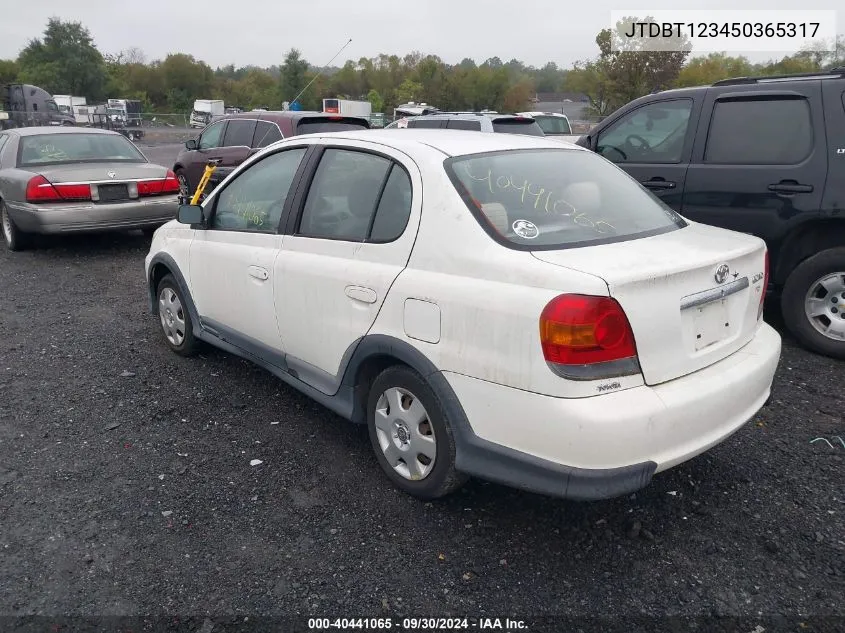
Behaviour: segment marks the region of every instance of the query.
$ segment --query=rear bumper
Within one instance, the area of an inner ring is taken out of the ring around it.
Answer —
[[[125,230],[158,226],[176,217],[178,209],[178,195],[173,195],[109,204],[102,204],[89,202],[63,205],[46,205],[40,206],[16,203],[7,203],[8,212],[13,222],[23,231],[31,233],[49,234],[96,231]]]
[[[616,497],[644,487],[656,472],[666,470],[708,450],[741,428],[770,398],[771,386],[780,356],[781,338],[768,324],[763,324],[752,341],[728,358],[693,374],[653,387],[643,386],[594,397],[573,399],[556,398],[515,389],[453,373],[443,372],[464,410],[471,428],[455,428],[456,467],[463,472],[507,485],[554,496],[586,500]]]

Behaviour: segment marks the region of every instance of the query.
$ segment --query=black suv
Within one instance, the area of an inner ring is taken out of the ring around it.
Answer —
[[[699,222],[756,235],[767,241],[770,255],[770,290],[780,298],[785,325],[808,348],[835,358],[845,359],[845,67],[826,72],[768,77],[746,77],[721,81],[709,86],[664,91],[642,97],[620,108],[577,141],[617,164],[685,217]]]

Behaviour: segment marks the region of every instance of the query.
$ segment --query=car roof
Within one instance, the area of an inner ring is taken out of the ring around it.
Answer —
[[[81,128],[66,126],[38,126],[36,127],[14,128],[5,131],[16,133],[20,137],[29,136],[34,136],[48,134],[95,134],[114,135],[121,136],[118,132],[97,128],[89,128],[87,127]]]
[[[492,119],[507,119],[526,118],[521,115],[515,114],[502,114],[490,112],[440,112],[412,117],[414,119],[436,119],[443,118],[460,119],[477,120],[481,117],[486,117]]]
[[[355,119],[366,120],[367,117],[339,115],[333,113],[329,113],[316,111],[279,111],[261,110],[259,111],[241,112],[221,115],[217,120],[222,120],[243,118],[248,119],[256,119],[270,121],[277,119],[296,119],[318,117],[327,117],[340,120],[345,119]]]
[[[400,131],[382,130],[368,130],[319,134],[320,138],[333,139],[343,139],[374,142],[408,153],[418,152],[422,147],[432,148],[448,156],[454,156],[507,150],[528,149],[570,149],[580,151],[589,151],[576,145],[544,137],[513,134],[481,134],[475,131],[432,129],[409,129]]]
[[[550,116],[554,117],[569,118],[565,114],[553,112],[529,111],[525,112],[518,113],[519,115],[524,116],[536,117],[537,116]]]

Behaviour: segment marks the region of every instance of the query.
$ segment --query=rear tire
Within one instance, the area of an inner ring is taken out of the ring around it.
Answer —
[[[157,287],[156,293],[159,322],[166,342],[169,348],[175,353],[182,356],[192,356],[198,351],[199,343],[193,333],[193,325],[184,296],[172,275],[168,274],[163,277]]]
[[[379,464],[396,487],[413,496],[426,500],[440,498],[460,488],[469,477],[455,471],[455,444],[446,410],[435,392],[419,374],[404,366],[394,366],[383,371],[373,382],[368,397],[367,416],[370,439]]]
[[[0,200],[0,232],[2,232],[5,244],[10,251],[21,251],[27,249],[31,244],[31,236],[18,228],[9,215],[7,208],[2,200]]]
[[[781,299],[781,307],[785,323],[790,332],[806,347],[818,353],[838,359],[845,359],[845,246],[825,250],[805,260],[794,269],[786,280]]]

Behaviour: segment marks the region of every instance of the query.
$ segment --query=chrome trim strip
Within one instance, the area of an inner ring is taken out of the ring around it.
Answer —
[[[749,287],[750,284],[747,276],[719,287],[714,288],[683,297],[681,301],[681,310],[685,310],[691,308],[707,304],[737,293]]]

